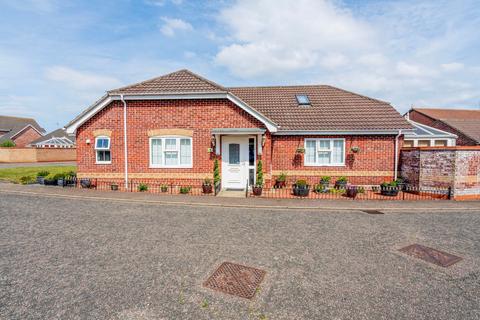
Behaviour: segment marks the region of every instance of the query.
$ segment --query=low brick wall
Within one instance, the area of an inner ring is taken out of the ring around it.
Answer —
[[[65,161],[76,161],[76,149],[72,148],[66,149],[68,148],[0,148],[0,163],[23,163],[42,162]]]
[[[469,147],[431,147],[405,148],[401,150],[401,157],[400,166],[401,176],[410,183],[422,188],[439,188],[452,187],[452,192],[454,199],[458,200],[475,199],[480,199],[480,147],[475,146]]]

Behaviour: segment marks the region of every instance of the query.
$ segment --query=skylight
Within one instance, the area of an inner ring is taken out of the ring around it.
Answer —
[[[307,95],[305,94],[300,94],[295,96],[299,105],[307,106],[310,105],[310,101]]]

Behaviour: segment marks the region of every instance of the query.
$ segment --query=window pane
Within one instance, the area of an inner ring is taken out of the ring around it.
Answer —
[[[110,152],[111,151],[103,151],[104,153],[104,157],[105,161],[111,161]]]
[[[168,151],[164,153],[165,155],[165,165],[178,165],[178,152],[173,151]]]
[[[162,163],[162,140],[160,139],[152,139],[151,142],[151,163],[155,165],[161,165]]]
[[[100,150],[101,151],[97,151],[97,162],[107,162],[111,161],[110,151],[106,151]]]
[[[418,146],[421,147],[426,147],[430,146],[430,140],[418,140]]]
[[[249,166],[254,166],[255,164],[255,139],[253,138],[249,138]]]
[[[109,147],[109,139],[103,138],[98,138],[96,141],[96,148],[99,149],[108,149]]]
[[[239,164],[240,162],[240,145],[238,144],[229,144],[229,164]]]
[[[343,145],[344,141],[342,140],[334,140],[333,143],[333,148],[332,163],[343,163],[344,161],[344,154],[343,156],[344,149]]]
[[[330,158],[331,152],[329,151],[319,151],[318,154],[318,163],[322,165],[326,164],[330,164]]]
[[[191,140],[189,139],[181,139],[180,142],[180,164],[184,165],[188,165],[191,164],[191,157],[192,159],[191,150]]]
[[[166,139],[165,140],[165,150],[176,150],[176,143],[177,139],[173,138],[168,138]]]
[[[306,143],[305,157],[306,163],[313,164],[316,162],[316,141],[312,140],[307,140]]]
[[[330,150],[330,140],[319,140],[319,146],[320,150]]]

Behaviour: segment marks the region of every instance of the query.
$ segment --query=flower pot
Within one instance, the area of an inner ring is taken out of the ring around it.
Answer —
[[[44,185],[45,183],[45,177],[38,176],[37,179],[37,183],[41,185]]]
[[[168,187],[166,186],[162,186],[161,188],[161,192],[164,193],[166,193],[168,191]]]
[[[64,185],[65,179],[62,178],[57,180],[57,185],[63,187]]]
[[[286,185],[286,181],[283,180],[283,181],[276,180],[274,187],[275,188],[284,188]]]
[[[44,184],[47,185],[57,185],[57,180],[55,179],[44,179]]]
[[[257,196],[261,196],[263,188],[262,186],[253,186],[252,189],[254,195]]]
[[[335,188],[338,189],[345,189],[347,185],[347,182],[345,181],[346,182],[342,181],[336,181],[335,184]]]
[[[381,187],[381,195],[388,196],[397,196],[399,191],[399,188],[397,187]]]
[[[208,194],[212,193],[213,189],[213,186],[211,185],[202,185],[202,189],[203,193]]]
[[[357,196],[358,192],[358,191],[357,187],[348,187],[346,190],[346,196],[351,198],[355,198]]]
[[[309,195],[310,187],[309,185],[303,186],[298,186],[295,184],[294,183],[293,190],[293,194],[296,196],[302,197],[306,197]]]
[[[117,184],[112,184],[111,186],[111,190],[114,191],[118,191],[119,188]]]
[[[81,179],[80,182],[81,187],[84,188],[89,188],[91,187],[91,183],[90,179]]]

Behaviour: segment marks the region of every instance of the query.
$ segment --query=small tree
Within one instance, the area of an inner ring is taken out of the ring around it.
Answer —
[[[256,182],[256,186],[263,186],[264,179],[263,176],[263,165],[261,160],[259,160],[257,164]]]
[[[15,143],[11,140],[6,140],[0,144],[0,147],[5,147],[9,148],[11,147],[15,147]]]
[[[215,159],[214,162],[214,167],[213,171],[214,179],[214,185],[217,185],[220,181],[220,175],[218,159]]]

